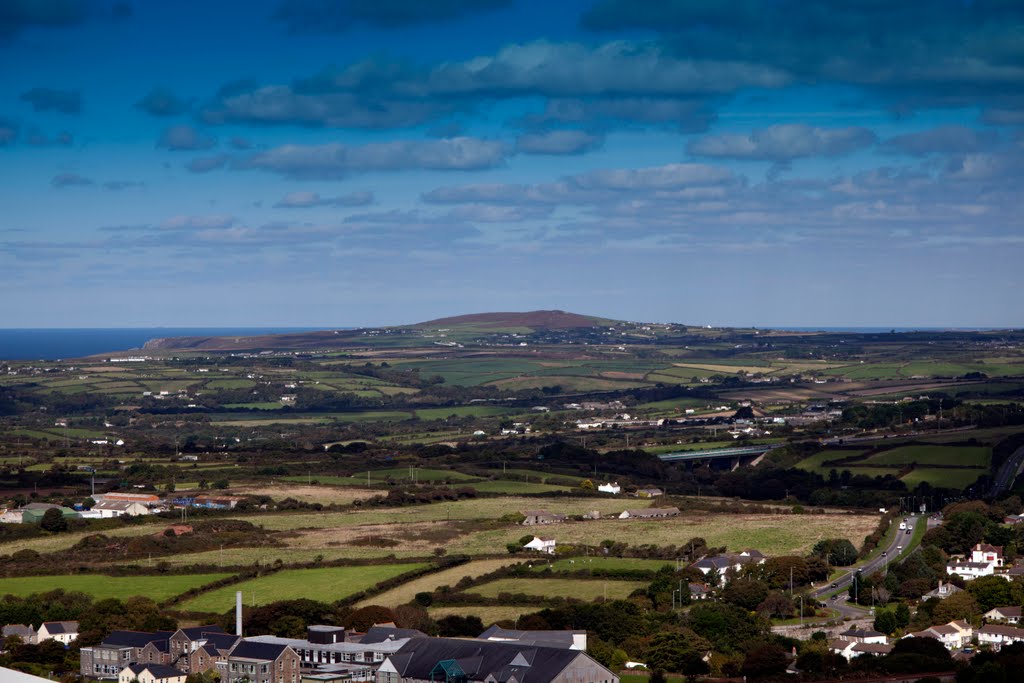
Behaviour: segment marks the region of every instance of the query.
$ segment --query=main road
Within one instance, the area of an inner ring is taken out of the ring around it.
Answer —
[[[820,600],[822,596],[846,589],[851,585],[855,574],[858,570],[862,572],[864,576],[868,576],[885,567],[889,562],[897,559],[899,554],[905,551],[914,537],[914,530],[917,524],[925,523],[925,519],[919,516],[910,515],[905,518],[906,524],[906,530],[897,529],[893,538],[881,552],[870,560],[862,564],[850,567],[843,576],[820,588],[811,592],[811,596]],[[843,616],[862,617],[867,616],[861,609],[846,605],[844,596],[830,605],[838,610]]]
[[[1003,464],[1000,468],[993,482],[992,489],[990,493],[991,497],[996,498],[1011,487],[1024,461],[1024,445],[1015,451]]]

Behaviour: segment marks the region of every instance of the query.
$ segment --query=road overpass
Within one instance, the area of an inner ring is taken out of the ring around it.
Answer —
[[[729,458],[735,461],[734,467],[739,465],[743,458],[755,458],[760,456],[772,449],[778,447],[783,444],[763,444],[763,445],[697,450],[682,451],[657,455],[663,462],[682,462]]]

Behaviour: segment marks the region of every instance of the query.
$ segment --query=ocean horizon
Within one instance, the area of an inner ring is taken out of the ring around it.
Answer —
[[[315,331],[333,329],[354,329],[350,326],[317,326],[295,327],[272,326],[268,327],[188,327],[114,328],[0,328],[0,360],[54,360],[75,358],[140,349],[148,341],[156,338],[190,336],[251,336]],[[861,334],[898,332],[982,331],[1008,328],[962,327],[933,327],[925,326],[903,327],[880,326],[876,327],[849,326],[731,326],[735,329],[752,329],[803,332],[857,333]]]
[[[250,336],[313,331],[327,329],[346,329],[343,327],[166,327],[142,328],[0,328],[0,360],[53,360],[86,357],[99,354],[129,351],[141,348],[148,341],[156,338],[190,336]]]

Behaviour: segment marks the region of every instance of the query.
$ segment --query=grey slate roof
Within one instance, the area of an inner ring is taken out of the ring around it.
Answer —
[[[410,640],[398,653],[388,658],[398,670],[401,677],[430,680],[432,671],[440,662],[455,661],[470,681],[482,681],[492,674],[499,683],[514,677],[517,681],[528,680],[532,683],[548,683],[578,657],[586,657],[585,653],[561,648],[524,646],[520,643],[454,639],[450,638],[426,638]]]
[[[520,644],[538,645],[545,647],[570,648],[574,645],[574,631],[557,630],[533,631],[506,629],[493,625],[479,635],[477,639],[503,641],[513,641]]]
[[[288,647],[288,645],[277,643],[253,641],[254,640],[242,640],[228,653],[231,658],[235,657],[269,661],[275,661]]]
[[[385,642],[391,640],[397,640],[409,638],[423,638],[428,637],[427,634],[415,629],[391,627],[373,626],[367,630],[366,634],[358,641],[362,644],[371,644]]]
[[[169,639],[174,633],[170,631],[146,632],[117,630],[119,631],[113,631],[101,642],[100,647],[143,647],[150,642]]]
[[[133,664],[128,667],[136,677],[144,671],[148,670],[156,679],[168,678],[175,678],[183,676],[183,672],[168,665],[151,663],[149,664]]]
[[[23,624],[9,624],[2,627],[2,636],[6,637],[13,636],[18,636],[22,638],[30,638],[35,637],[36,633],[32,628]]]
[[[47,630],[51,635],[62,634],[73,634],[78,632],[79,623],[76,621],[57,621],[55,622],[45,622],[39,627],[46,626]]]

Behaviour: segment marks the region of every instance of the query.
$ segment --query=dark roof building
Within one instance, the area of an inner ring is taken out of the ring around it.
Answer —
[[[533,631],[506,629],[493,625],[479,635],[477,639],[499,642],[513,642],[525,645],[531,645],[585,651],[587,646],[587,631],[551,630],[544,631],[538,630]]]
[[[515,642],[499,642],[445,638],[412,639],[397,654],[387,657],[378,669],[376,683],[467,683],[471,681],[486,683],[619,683],[618,677],[583,652],[562,648],[528,646]]]

